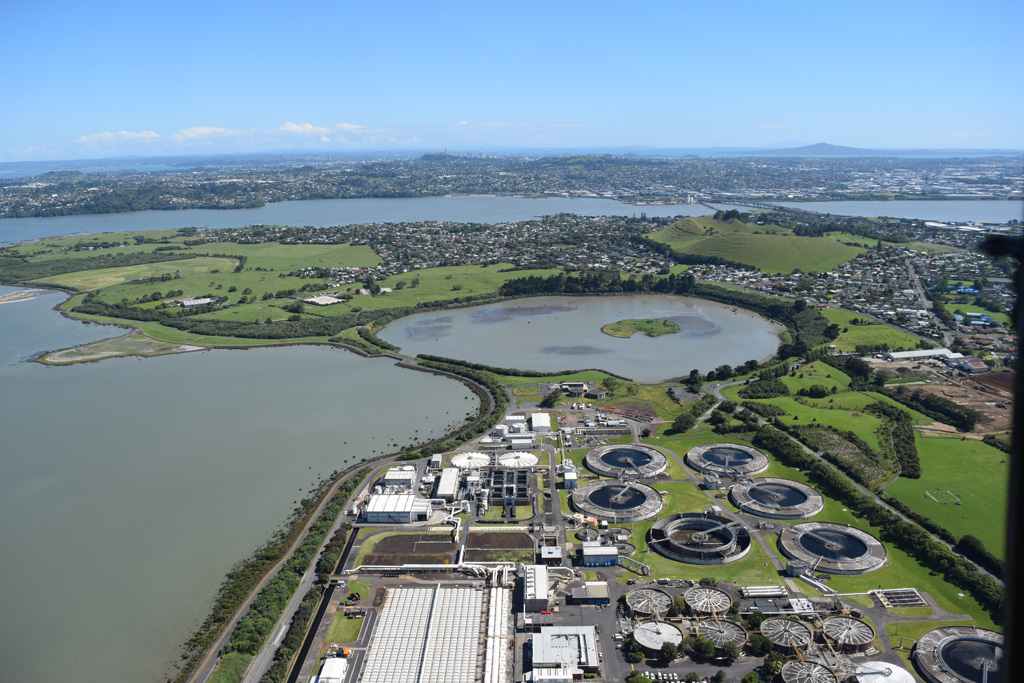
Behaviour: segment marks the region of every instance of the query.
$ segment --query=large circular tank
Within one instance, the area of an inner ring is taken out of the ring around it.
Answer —
[[[857,683],[915,683],[915,678],[909,671],[897,665],[882,661],[869,661],[858,665],[855,674]]]
[[[640,624],[633,632],[633,637],[647,654],[653,656],[659,654],[664,643],[671,643],[677,647],[681,645],[683,638],[682,633],[673,625],[665,622],[654,621]]]
[[[537,466],[538,462],[537,456],[528,452],[509,452],[499,456],[498,463],[500,466],[508,468],[531,468]]]
[[[464,452],[454,454],[451,458],[451,465],[461,469],[477,469],[489,466],[491,463],[491,456],[480,452]]]
[[[750,537],[747,529],[740,524],[720,515],[695,513],[681,513],[664,517],[653,525],[648,533],[648,545],[660,554],[682,562],[694,564],[724,564],[740,559],[750,550]]]
[[[762,634],[769,639],[777,650],[786,654],[794,654],[797,648],[803,650],[811,643],[812,635],[810,629],[801,622],[794,619],[784,618],[770,618],[763,621],[760,629]]]
[[[887,556],[885,548],[880,541],[871,535],[854,527],[832,523],[818,522],[809,522],[783,528],[778,537],[778,544],[781,551],[787,558],[804,562],[818,571],[835,574],[862,574],[878,569],[885,564]]]
[[[724,615],[730,610],[733,600],[725,591],[713,588],[699,586],[689,589],[683,596],[686,604],[694,614],[703,616]]]
[[[813,662],[797,661],[791,661],[784,664],[780,675],[784,683],[837,683],[839,679],[831,670],[824,666]]]
[[[584,464],[591,470],[601,475],[617,478],[648,478],[664,472],[667,467],[667,459],[663,454],[652,448],[636,444],[603,446],[590,451],[584,459]]]
[[[824,505],[823,497],[813,488],[801,483],[785,479],[765,477],[765,478],[747,479],[739,482],[730,489],[730,498],[739,509],[752,514],[773,519],[796,519],[809,518],[822,510]]]
[[[575,490],[570,499],[573,507],[580,513],[613,523],[631,522],[650,518],[658,514],[664,504],[661,495],[651,487],[636,482],[610,481],[605,480],[589,483]]]
[[[931,683],[979,683],[985,679],[990,683],[1008,683],[1001,673],[1000,661],[1003,656],[1004,639],[1001,634],[987,630],[964,626],[950,626],[929,631],[915,645],[912,655],[913,662],[923,678]]]
[[[760,451],[749,446],[726,443],[712,443],[693,447],[687,452],[685,459],[691,467],[703,473],[712,472],[719,474],[752,476],[766,470],[769,465],[768,457]]]
[[[657,616],[666,616],[672,604],[672,597],[661,590],[643,588],[629,592],[626,597],[626,603],[633,615],[643,618]]]
[[[743,628],[734,622],[723,620],[706,620],[697,625],[696,631],[697,636],[705,638],[714,642],[717,648],[721,648],[730,643],[735,645],[740,649],[746,641],[746,633]]]
[[[823,620],[821,633],[831,642],[834,649],[843,653],[863,652],[871,648],[874,642],[875,636],[874,630],[870,624],[857,618],[846,616],[835,616]]]

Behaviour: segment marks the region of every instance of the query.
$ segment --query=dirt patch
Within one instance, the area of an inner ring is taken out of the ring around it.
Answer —
[[[654,419],[653,418],[657,417],[656,409],[648,403],[635,401],[624,401],[615,403],[611,406],[619,411],[628,415],[635,415]]]
[[[369,565],[390,565],[413,564],[451,564],[453,560],[452,556],[448,554],[393,554],[371,553],[365,557],[362,564]]]
[[[378,541],[373,548],[373,552],[379,554],[414,554],[412,555],[451,553],[457,549],[457,545],[450,541],[450,536],[444,535],[403,535],[387,537]]]
[[[522,533],[469,533],[466,543],[467,549],[473,549],[490,550],[494,549],[515,550],[532,550],[534,546],[533,539]]]
[[[984,373],[973,378],[974,382],[1003,395],[1008,399],[1013,397],[1015,383],[1016,379],[1014,373],[1006,372],[991,372]]]
[[[984,433],[1009,429],[1012,421],[1011,396],[1003,396],[1001,392],[992,390],[988,385],[980,386],[975,384],[982,376],[958,383],[933,384],[917,387],[923,391],[941,396],[953,402],[980,412],[983,416],[977,427],[977,431]],[[1004,381],[999,378],[996,382]]]
[[[521,550],[467,550],[465,558],[467,562],[500,562],[533,563],[534,559],[534,555],[533,551]]]

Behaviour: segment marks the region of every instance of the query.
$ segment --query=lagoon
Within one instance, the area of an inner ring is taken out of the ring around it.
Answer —
[[[638,296],[574,297],[538,297],[440,312],[418,314],[394,321],[378,333],[379,337],[401,348],[404,354],[428,353],[503,367],[552,372],[577,369],[602,369],[647,384],[687,375],[693,367],[705,372],[724,364],[736,366],[751,358],[760,360],[775,353],[779,344],[776,325],[749,311],[705,300],[671,296],[644,295]],[[653,338],[641,335],[620,339],[600,332],[604,324],[630,318],[654,318],[671,320],[679,325],[682,331]]]
[[[321,478],[365,458],[441,434],[478,406],[478,399],[463,384],[431,374],[400,369],[389,359],[365,359],[341,349],[319,346],[209,351],[146,359],[118,358],[67,367],[50,367],[16,360],[44,349],[84,342],[80,329],[112,336],[122,330],[65,321],[73,327],[50,330],[41,344],[33,335],[40,317],[61,318],[50,308],[64,296],[50,294],[33,300],[0,305],[0,435],[0,541],[3,582],[0,586],[0,660],[3,679],[28,683],[65,679],[86,683],[125,681],[148,683],[164,680],[176,660],[179,645],[203,618],[225,573],[259,546]]]

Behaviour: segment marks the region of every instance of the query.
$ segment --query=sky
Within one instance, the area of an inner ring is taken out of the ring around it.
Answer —
[[[1024,148],[1024,93],[1019,42],[1024,2],[1012,0],[973,3],[906,0],[843,2],[512,2],[191,2],[0,2],[4,94],[0,101],[0,161],[299,150],[442,150],[520,151],[531,148],[681,148],[786,146],[821,142],[867,148]]]

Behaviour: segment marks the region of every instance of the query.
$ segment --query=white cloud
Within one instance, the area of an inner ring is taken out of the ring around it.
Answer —
[[[363,125],[347,123],[339,123],[334,126],[335,130],[346,131],[352,133],[357,133],[370,132],[370,129]]]
[[[150,131],[132,132],[123,130],[115,132],[106,131],[92,135],[82,136],[74,141],[81,144],[107,144],[125,141],[140,141],[147,142],[159,139],[160,137],[156,132]]]
[[[196,126],[180,130],[171,137],[177,142],[182,143],[187,143],[213,137],[226,137],[243,135],[251,131],[236,130],[212,126]]]
[[[458,121],[457,125],[464,126],[468,125],[468,121],[462,120],[460,121]]]
[[[331,129],[324,127],[315,126],[310,123],[296,124],[290,122],[286,122],[279,127],[281,131],[306,135],[319,135],[323,137],[330,133]]]

